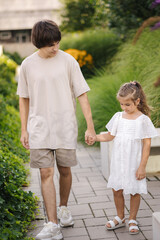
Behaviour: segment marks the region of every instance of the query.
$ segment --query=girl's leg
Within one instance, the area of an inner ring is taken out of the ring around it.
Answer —
[[[140,194],[134,194],[136,195],[131,195],[130,202],[130,215],[129,220],[134,219],[132,220],[136,220],[137,213],[139,208],[140,202]],[[133,232],[137,232],[137,230],[130,230]],[[130,224],[131,227],[132,225],[135,226],[135,224]]]
[[[114,197],[114,200],[117,212],[117,216],[121,219],[125,218],[124,217],[124,203],[125,205],[124,201],[123,190],[120,190],[116,191],[113,189],[112,189]],[[109,223],[106,224],[107,227],[111,227]],[[114,219],[114,223],[117,224],[119,223]]]

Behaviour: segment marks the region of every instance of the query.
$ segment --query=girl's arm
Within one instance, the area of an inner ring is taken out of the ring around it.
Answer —
[[[115,136],[113,136],[109,133],[111,132],[106,132],[108,133],[104,133],[102,134],[96,135],[96,141],[100,142],[104,142],[111,141],[113,140]]]
[[[143,139],[142,155],[141,162],[139,167],[136,173],[136,176],[137,180],[141,180],[146,177],[146,167],[150,152],[151,140],[151,138],[145,138],[147,139]]]

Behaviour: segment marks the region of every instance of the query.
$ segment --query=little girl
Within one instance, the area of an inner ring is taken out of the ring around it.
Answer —
[[[114,200],[117,212],[117,216],[112,220],[107,222],[106,225],[107,230],[113,230],[125,226],[124,207],[124,198],[123,194],[130,194],[130,205],[129,228],[129,234],[138,234],[139,232],[138,224],[136,218],[140,203],[140,194],[147,194],[146,178],[146,172],[145,170],[150,151],[151,138],[156,137],[158,135],[149,117],[148,118],[150,110],[147,104],[145,95],[140,84],[135,81],[130,83],[126,83],[122,85],[118,92],[117,97],[123,111],[122,112],[118,112],[114,115],[106,126],[109,132],[100,135],[96,135],[96,141],[110,141],[114,139],[111,162],[110,174],[107,187],[112,188],[114,197]],[[90,137],[90,144],[93,144],[93,139]]]

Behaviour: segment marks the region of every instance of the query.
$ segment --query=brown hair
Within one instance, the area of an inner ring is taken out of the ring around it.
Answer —
[[[140,101],[137,107],[139,111],[140,111],[144,114],[148,116],[150,116],[150,108],[147,104],[146,97],[144,92],[139,82],[135,81],[132,82],[123,84],[120,88],[117,94],[117,98],[122,97],[127,97],[129,94],[131,97],[131,99],[134,103],[139,97]]]
[[[31,37],[32,43],[39,49],[48,46],[52,46],[54,42],[59,42],[61,39],[61,33],[56,23],[51,20],[45,20],[35,23],[35,25],[33,27]]]

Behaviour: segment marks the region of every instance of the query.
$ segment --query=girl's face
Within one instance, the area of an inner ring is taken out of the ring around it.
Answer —
[[[134,103],[132,99],[131,101],[131,98],[125,97],[119,97],[118,99],[119,103],[120,101],[121,109],[128,114],[132,114],[138,111],[137,107],[140,101],[139,97]]]

